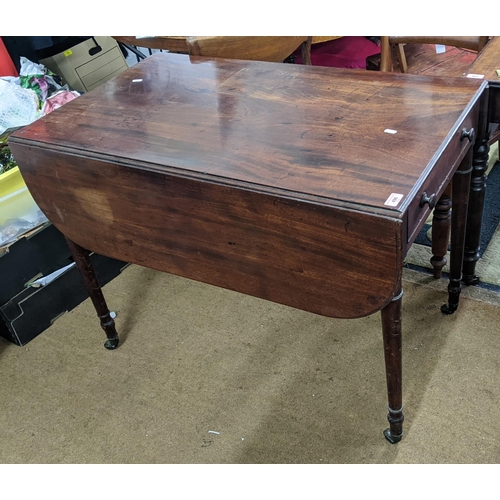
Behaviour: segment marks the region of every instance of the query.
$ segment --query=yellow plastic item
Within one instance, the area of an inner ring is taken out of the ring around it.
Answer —
[[[21,225],[27,228],[35,227],[40,224],[42,218],[46,220],[30,193],[23,179],[18,167],[16,167],[0,175],[0,246],[11,240],[10,234],[13,221],[19,225],[19,220],[23,221]]]
[[[0,175],[0,199],[11,193],[17,191],[22,188],[26,186],[21,174],[19,167],[15,167]]]

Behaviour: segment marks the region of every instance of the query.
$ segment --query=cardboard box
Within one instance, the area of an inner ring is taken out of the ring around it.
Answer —
[[[64,83],[68,85],[71,90],[86,92],[108,80],[128,68],[126,61],[116,41],[111,37],[93,37],[65,51],[38,61],[62,78]],[[93,38],[98,42],[98,48],[94,42]]]

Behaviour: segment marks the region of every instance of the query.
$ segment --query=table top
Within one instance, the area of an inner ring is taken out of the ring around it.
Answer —
[[[423,193],[440,195],[471,145],[461,140],[462,129],[474,126],[485,81],[461,78],[455,80],[287,64],[210,59],[160,52],[12,135],[9,143],[32,195],[49,220],[67,237],[84,248],[101,254],[331,317],[353,318],[370,314],[384,307],[399,291],[405,252],[428,215],[430,206],[420,204]]]
[[[491,39],[478,56],[474,63],[468,69],[464,76],[473,75],[474,78],[478,78],[488,80],[489,84],[489,95],[490,121],[497,123],[497,130],[494,135],[498,137],[498,126],[500,119],[500,75],[496,73],[500,70],[500,37],[496,36]]]
[[[460,119],[478,92],[481,82],[473,79],[455,79],[378,73],[366,71],[247,61],[213,60],[177,54],[157,53],[113,79],[16,133],[13,138],[43,143],[45,147],[71,149],[87,154],[116,158],[142,168],[157,170],[173,169],[184,174],[273,190],[295,198],[312,197],[334,205],[360,206],[366,211],[403,212],[408,206],[410,195],[425,177],[442,148],[456,132]],[[402,196],[396,207],[385,203],[394,192]]]
[[[500,81],[500,77],[496,71],[500,69],[500,37],[496,36],[491,39],[478,56],[474,63],[469,68],[465,75],[466,77],[468,74],[481,75],[484,79],[497,82]]]

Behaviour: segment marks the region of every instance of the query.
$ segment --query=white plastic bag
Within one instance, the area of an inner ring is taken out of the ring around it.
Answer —
[[[39,108],[39,100],[35,91],[23,88],[11,81],[0,78],[0,136],[8,129],[21,127],[29,124],[41,117],[43,113]]]

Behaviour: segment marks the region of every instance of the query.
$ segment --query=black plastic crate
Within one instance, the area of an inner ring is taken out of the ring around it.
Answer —
[[[71,263],[72,259],[70,251],[65,239],[61,232],[48,222],[27,236],[23,236],[9,246],[7,251],[0,254],[0,304],[5,303],[24,289],[27,283],[38,277],[47,275]]]
[[[66,312],[71,310],[88,298],[88,294],[76,265],[66,271],[46,286],[38,288],[26,287],[27,283],[41,276],[46,276],[64,267],[73,262],[68,246],[62,234],[53,225],[48,224],[28,237],[20,239],[9,247],[9,251],[0,256],[0,335],[10,341],[21,346],[26,344],[49,327],[53,321]],[[91,257],[100,285],[103,286],[117,276],[128,264],[124,262],[92,253]]]

